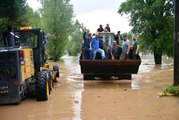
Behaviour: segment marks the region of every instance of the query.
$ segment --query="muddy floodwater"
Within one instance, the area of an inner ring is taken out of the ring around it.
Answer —
[[[165,87],[173,83],[173,60],[164,56],[162,65],[155,66],[154,63],[153,56],[148,55],[146,56],[142,56],[142,63],[138,74],[132,76],[132,80],[89,80],[83,81],[83,75],[80,74],[80,68],[77,57],[71,57],[65,56],[59,63],[50,62],[51,65],[58,64],[60,69],[60,77],[55,85],[51,95],[48,101],[39,102],[32,98],[28,98],[24,100],[18,105],[0,105],[0,120],[179,120],[179,97],[169,96],[171,97],[160,97],[156,94],[163,91]]]

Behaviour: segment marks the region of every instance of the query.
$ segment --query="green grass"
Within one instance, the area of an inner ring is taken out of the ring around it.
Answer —
[[[171,85],[169,86],[164,90],[162,94],[163,96],[167,96],[168,92],[169,93],[175,96],[179,96],[179,85]]]

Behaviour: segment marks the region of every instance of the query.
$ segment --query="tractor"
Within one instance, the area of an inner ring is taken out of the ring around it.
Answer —
[[[15,31],[14,31],[10,29],[9,28],[7,32],[3,32],[0,36],[0,104],[18,104],[22,101],[21,100],[29,96],[35,96],[38,101],[43,101],[48,100],[50,94],[52,90],[53,85],[59,75],[59,69],[57,64],[52,67],[48,64],[46,60],[45,49],[45,44],[46,44],[44,39],[46,35],[46,33],[39,28],[37,29],[31,29],[31,27],[24,27],[19,30]]]
[[[132,74],[137,74],[140,66],[141,62],[140,56],[139,55],[137,59],[128,59],[124,61],[118,59],[116,60],[106,59],[108,60],[102,60],[99,54],[97,53],[97,56],[95,60],[85,59],[83,59],[84,57],[80,57],[79,64],[80,64],[81,72],[83,75],[83,79],[86,80],[93,80],[97,77],[101,78],[107,80],[105,79],[109,80],[113,77],[117,77],[119,80],[124,79],[131,80],[132,78]],[[114,38],[114,33],[110,32],[99,32],[99,36],[102,36],[103,38],[103,42],[106,40],[104,39],[106,36],[109,37],[109,45],[112,45]],[[82,56],[84,54],[80,55]],[[99,58],[98,56],[99,55]]]

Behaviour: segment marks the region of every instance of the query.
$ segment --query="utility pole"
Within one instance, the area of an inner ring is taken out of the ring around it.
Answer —
[[[179,0],[174,0],[175,10],[175,25],[174,30],[175,28],[174,35],[174,83],[175,85],[179,85]]]

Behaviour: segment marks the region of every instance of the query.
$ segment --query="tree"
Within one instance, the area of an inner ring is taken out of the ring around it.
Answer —
[[[26,10],[27,11],[25,15],[23,17],[24,19],[22,24],[25,26],[32,26],[32,28],[40,28],[41,26],[41,21],[42,17],[41,19],[39,12],[35,11],[33,11],[33,9],[28,6]]]
[[[86,29],[83,25],[82,23],[81,25],[77,19],[73,24],[73,31],[70,35],[69,37],[68,48],[67,47],[68,53],[69,55],[73,55],[76,56],[79,52],[81,44],[82,44],[83,38],[82,36],[84,31],[85,31],[89,32],[90,31]]]
[[[130,25],[133,26],[132,32],[140,34],[141,45],[143,48],[143,50],[148,50],[154,53],[155,64],[161,64],[162,60],[161,58],[163,54],[170,56],[174,55],[173,54],[173,25],[174,21],[173,12],[173,4],[172,0],[126,0],[128,1],[122,3],[118,11],[119,14],[123,15],[124,13],[129,15],[130,17]]]
[[[51,36],[48,43],[47,50],[48,55],[54,58],[54,60],[58,60],[63,54],[65,50],[68,41],[68,37],[71,31],[71,29],[72,23],[71,23],[73,15],[73,8],[71,4],[70,5],[69,0],[42,0],[43,3],[41,4],[43,5],[42,12],[42,26],[45,30],[51,34]]]
[[[21,26],[22,18],[21,20],[22,16],[26,13],[26,6],[27,8],[26,0],[0,0],[0,30],[2,31],[7,29],[7,26],[13,26],[15,28],[19,28],[17,27]]]

